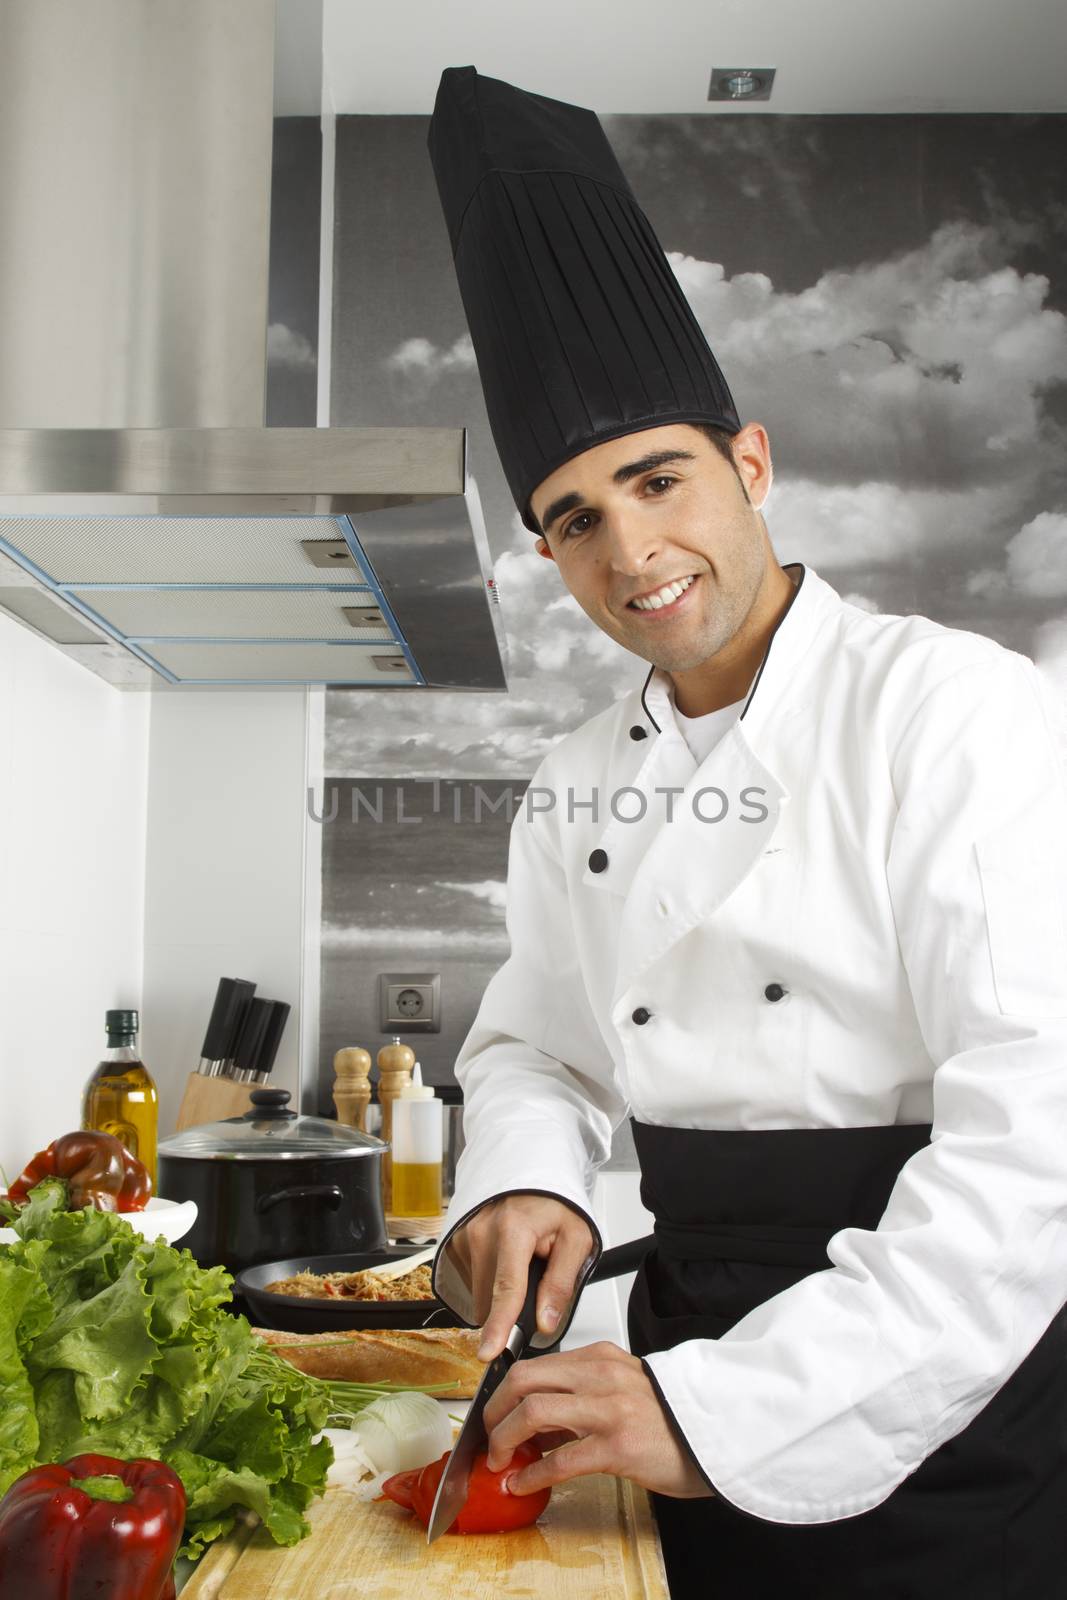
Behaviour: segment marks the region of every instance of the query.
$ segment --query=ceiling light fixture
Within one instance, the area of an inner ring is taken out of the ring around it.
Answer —
[[[770,100],[776,68],[734,68],[717,68],[712,70],[708,99],[713,101]]]

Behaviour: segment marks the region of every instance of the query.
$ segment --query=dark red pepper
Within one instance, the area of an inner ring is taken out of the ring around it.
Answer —
[[[530,1525],[539,1517],[549,1502],[551,1490],[547,1488],[530,1494],[512,1495],[507,1487],[507,1478],[513,1472],[541,1458],[542,1451],[531,1441],[525,1441],[518,1446],[509,1465],[501,1471],[488,1470],[486,1451],[476,1454],[470,1471],[467,1500],[447,1532],[456,1534],[502,1532]],[[450,1453],[446,1452],[441,1458],[419,1469],[394,1475],[382,1485],[382,1495],[414,1513],[424,1525],[428,1527],[438,1486]]]
[[[21,1600],[175,1600],[173,1565],[182,1534],[187,1500],[180,1477],[161,1461],[140,1459],[128,1461],[87,1453],[64,1463],[34,1467],[14,1482],[0,1503],[0,1596]]]
[[[8,1199],[16,1203],[25,1202],[32,1187],[49,1178],[60,1178],[68,1183],[71,1209],[92,1206],[100,1210],[126,1212],[143,1210],[151,1194],[151,1180],[147,1170],[114,1135],[96,1131],[84,1130],[65,1134],[36,1154],[9,1190]]]

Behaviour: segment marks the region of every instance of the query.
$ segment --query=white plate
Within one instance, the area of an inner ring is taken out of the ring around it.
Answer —
[[[174,1244],[190,1231],[196,1220],[198,1209],[195,1201],[178,1202],[155,1196],[150,1198],[144,1211],[123,1213],[124,1219],[145,1238],[152,1239],[162,1236],[168,1244]],[[19,1236],[11,1228],[0,1228],[0,1243],[14,1243]]]

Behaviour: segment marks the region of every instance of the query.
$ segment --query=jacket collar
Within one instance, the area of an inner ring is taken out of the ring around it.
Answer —
[[[616,814],[601,828],[597,851],[583,873],[583,884],[621,897],[617,981],[620,995],[653,960],[665,954],[686,930],[713,914],[766,854],[790,794],[775,772],[771,736],[775,714],[796,688],[799,670],[840,598],[813,570],[798,563],[800,577],[793,597],[773,632],[739,718],[699,766],[674,721],[672,680],[656,667],[649,674],[639,702],[654,732],[627,745],[638,761],[625,777],[625,788],[642,809],[636,820],[624,821]],[[729,814],[715,821],[721,795],[729,799]],[[629,727],[638,708],[631,698],[622,727]],[[665,818],[665,790],[674,789],[675,802]],[[635,815],[632,798],[625,809]]]
[[[839,594],[810,567],[798,562],[785,565],[796,585],[793,596],[772,633],[738,719],[745,739],[752,744],[761,734],[783,698],[795,683],[798,669],[816,638],[829,610],[841,604]],[[674,717],[674,687],[669,674],[657,667],[651,668],[641,692],[641,705],[655,734],[677,729]]]

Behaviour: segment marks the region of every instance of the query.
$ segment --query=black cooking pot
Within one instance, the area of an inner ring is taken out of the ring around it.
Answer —
[[[387,1240],[382,1198],[381,1159],[389,1144],[349,1126],[288,1110],[289,1091],[261,1088],[251,1092],[252,1108],[245,1115],[186,1129],[159,1144],[159,1192],[174,1201],[194,1200],[199,1210],[195,1226],[180,1242],[204,1266],[221,1264],[234,1273],[257,1263],[289,1257],[383,1249]]]

